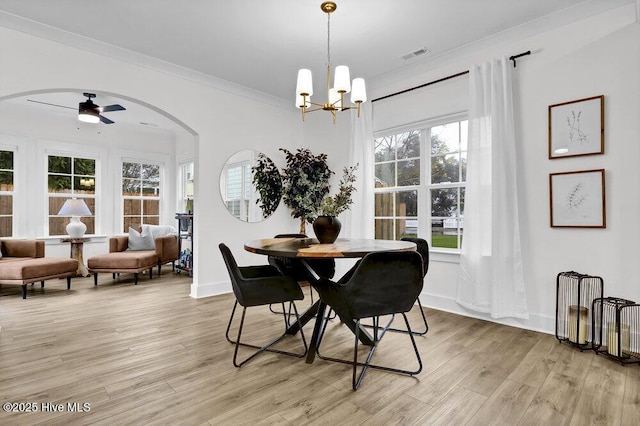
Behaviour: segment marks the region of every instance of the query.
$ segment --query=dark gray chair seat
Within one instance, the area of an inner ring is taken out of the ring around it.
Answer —
[[[418,374],[422,369],[422,363],[406,313],[411,310],[423,286],[423,274],[422,257],[415,251],[381,252],[370,253],[362,259],[345,282],[336,282],[322,278],[317,282],[316,287],[321,299],[340,317],[341,321],[355,331],[354,358],[350,360],[322,356],[319,351],[326,329],[326,320],[320,335],[318,345],[318,354],[320,358],[352,365],[352,386],[354,390],[358,389],[366,372],[369,367],[397,373],[412,375]],[[402,314],[412,344],[418,365],[418,369],[410,370],[372,364],[371,360],[378,345],[393,320],[395,314]],[[373,343],[365,362],[358,362],[358,349],[361,326],[361,319],[373,318]],[[379,318],[390,314],[391,318],[386,325],[380,326]],[[362,367],[360,373],[356,374],[358,365]]]
[[[304,349],[304,353],[296,353],[284,351],[273,348],[275,344],[287,336],[286,330],[288,322],[288,316],[284,314],[284,332],[266,344],[261,346],[240,342],[247,308],[278,303],[282,304],[284,312],[284,304],[290,302],[296,316],[299,317],[294,301],[303,300],[304,296],[297,282],[293,279],[283,275],[274,267],[270,265],[252,266],[239,267],[229,248],[224,244],[218,245],[228,271],[236,300],[230,317],[225,336],[228,341],[235,345],[233,363],[234,367],[240,367],[260,353],[267,351],[303,358],[307,352],[307,344],[302,329],[300,333]],[[236,340],[230,339],[229,334],[238,304],[243,307]],[[237,361],[240,346],[258,349],[254,353],[241,362]]]

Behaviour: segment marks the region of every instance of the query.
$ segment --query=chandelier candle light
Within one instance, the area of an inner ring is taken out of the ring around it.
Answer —
[[[333,123],[335,124],[337,111],[342,111],[354,108],[353,106],[345,106],[344,101],[344,94],[351,92],[351,102],[357,109],[357,116],[359,117],[361,103],[366,101],[366,93],[365,82],[363,78],[354,78],[352,83],[350,83],[349,67],[343,65],[337,66],[335,70],[334,83],[334,87],[331,88],[330,24],[330,14],[336,10],[337,6],[335,2],[329,1],[321,3],[321,10],[327,14],[327,102],[323,104],[312,102],[311,97],[313,94],[312,75],[310,69],[300,69],[298,73],[296,91],[296,107],[302,109],[302,118],[304,122],[305,113],[321,110],[330,111],[333,117]],[[312,104],[318,108],[308,109]]]
[[[86,204],[84,200],[75,198],[67,199],[58,213],[58,216],[71,216],[70,222],[66,227],[66,231],[70,238],[82,238],[86,230],[86,225],[80,221],[80,216],[91,216],[91,212]]]

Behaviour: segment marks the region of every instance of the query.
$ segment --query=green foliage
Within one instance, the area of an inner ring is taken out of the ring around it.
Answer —
[[[444,140],[443,142],[437,135],[432,135],[431,140],[432,153],[431,166],[431,179],[433,183],[456,182],[460,182],[462,177],[460,176],[461,170],[464,176],[466,170],[466,158],[462,159],[462,165],[456,155],[442,155],[451,151]],[[443,189],[441,190],[431,190],[432,210],[434,216],[448,217],[454,215],[458,208],[457,201],[458,203],[457,191]],[[460,199],[461,205],[459,210],[463,210],[464,199]]]
[[[75,190],[82,190],[88,188],[81,188],[77,186],[80,177],[95,177],[95,159],[88,159],[59,156],[48,156],[48,186],[49,192],[70,192],[72,188],[72,183],[71,174],[77,179]]]
[[[271,159],[262,153],[259,153],[256,165],[252,167],[253,177],[252,182],[259,194],[259,198],[255,201],[261,209],[263,217],[267,218],[275,211],[279,204],[282,194],[282,179],[279,171]]]
[[[286,157],[286,166],[283,170],[283,201],[291,210],[291,217],[300,218],[302,223],[301,229],[305,221],[311,223],[317,212],[323,199],[329,192],[329,178],[333,172],[328,167],[326,154],[313,155],[309,149],[300,148],[294,153],[280,147],[280,151],[284,152]]]
[[[437,235],[433,234],[432,237],[432,247],[445,248],[458,248],[458,243],[456,235]]]
[[[354,165],[356,166],[344,167],[343,171],[343,175],[340,181],[338,193],[334,197],[328,196],[323,199],[319,211],[319,215],[333,216],[337,216],[341,213],[349,209],[352,203],[352,193],[357,190],[354,185],[356,178],[354,174],[355,170],[357,170],[358,164]]]

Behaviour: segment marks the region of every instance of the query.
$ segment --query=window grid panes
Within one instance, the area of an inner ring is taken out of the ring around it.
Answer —
[[[158,225],[160,222],[160,208],[161,192],[160,181],[161,167],[156,164],[151,164],[140,162],[122,162],[122,186],[123,208],[123,232],[127,232],[130,227],[137,230],[143,224]]]
[[[244,221],[248,220],[250,201],[252,194],[252,172],[249,162],[237,163],[227,167],[225,172],[226,176],[224,200],[228,210],[234,216]]]
[[[379,239],[397,239],[427,235],[432,248],[459,250],[461,245],[464,222],[464,197],[466,173],[467,143],[467,120],[447,122],[432,126],[418,126],[414,129],[382,136],[374,139],[375,201],[375,237]]]
[[[9,237],[13,236],[13,208],[14,186],[14,151],[1,150],[0,153],[0,237]]]
[[[58,155],[49,155],[47,167],[48,203],[48,236],[67,235],[66,226],[69,222],[69,217],[56,216],[66,200],[70,198],[83,199],[91,212],[91,216],[84,216],[79,219],[87,226],[86,234],[96,234],[95,226],[96,220],[95,213],[96,191],[96,159]]]

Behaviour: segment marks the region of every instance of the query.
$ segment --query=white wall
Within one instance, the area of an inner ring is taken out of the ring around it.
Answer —
[[[47,244],[46,255],[56,257],[70,256],[68,243],[60,243],[60,238],[46,238],[45,224],[48,211],[46,193],[46,161],[49,154],[59,154],[85,156],[99,159],[96,179],[99,180],[96,223],[96,236],[84,246],[85,257],[108,251],[107,236],[122,233],[121,214],[121,205],[119,197],[120,165],[123,158],[133,158],[161,163],[164,169],[162,187],[166,196],[161,207],[161,216],[166,224],[175,225],[173,218],[175,193],[175,165],[173,160],[175,149],[174,133],[155,129],[139,129],[131,125],[97,126],[79,122],[73,114],[36,113],[33,109],[7,102],[0,102],[0,143],[7,148],[16,147],[16,193],[14,211],[16,231],[15,235],[21,238],[44,238]]]
[[[553,30],[467,56],[394,82],[386,87],[376,86],[378,96],[404,89],[468,69],[471,65],[487,61],[493,57],[508,56],[529,50],[533,54],[520,59],[514,72],[516,105],[521,231],[523,248],[525,280],[530,316],[528,321],[507,320],[503,322],[553,333],[555,325],[555,279],[558,272],[571,270],[603,277],[605,294],[640,301],[640,286],[636,277],[636,263],[640,253],[640,225],[636,219],[640,216],[639,181],[640,137],[640,26],[634,23],[635,13],[633,3],[605,13]],[[550,229],[548,173],[589,169],[606,168],[607,229]],[[550,104],[605,94],[605,155],[548,160],[547,108]],[[445,82],[374,104],[374,122],[377,130],[400,124],[406,116],[406,123],[455,112],[465,104],[467,77],[462,77],[455,81]],[[438,308],[474,316],[486,317],[463,309],[454,302],[458,268],[458,263],[436,261],[431,262],[423,303]]]
[[[220,171],[226,159],[233,153],[242,149],[258,149],[269,155],[277,153],[277,147],[294,147],[301,140],[302,124],[294,111],[234,94],[215,87],[83,51],[2,27],[0,31],[0,55],[2,62],[0,69],[0,99],[29,91],[62,88],[85,88],[135,100],[143,104],[151,105],[184,123],[195,136],[196,142],[195,169],[195,215],[194,232],[195,270],[191,294],[195,297],[230,291],[229,280],[217,247],[218,242],[227,242],[238,258],[239,263],[256,262],[256,257],[243,250],[242,241],[272,235],[275,229],[287,229],[292,222],[283,208],[267,221],[256,224],[248,224],[238,221],[228,213],[220,200],[218,181]],[[12,133],[0,127],[0,133]]]
[[[531,320],[517,323],[523,327],[553,331],[555,276],[559,271],[572,270],[603,276],[606,294],[640,300],[640,287],[635,278],[635,263],[640,251],[638,175],[640,120],[640,25],[634,24],[635,12],[632,4],[545,33],[528,37],[450,61],[441,60],[437,67],[399,72],[382,82],[368,81],[372,98],[449,75],[491,58],[531,50],[533,55],[521,59],[515,72],[518,127],[522,233],[527,291]],[[339,115],[337,125],[331,126],[328,114],[321,112],[310,113],[304,125],[297,112],[234,94],[211,86],[89,53],[0,27],[0,98],[28,91],[64,87],[81,87],[126,96],[154,106],[185,123],[195,136],[196,190],[195,242],[196,264],[191,294],[196,297],[229,291],[228,278],[216,246],[220,242],[228,243],[241,264],[265,262],[260,256],[249,254],[242,249],[242,241],[283,232],[296,232],[298,223],[290,218],[288,209],[282,205],[268,220],[254,224],[242,223],[231,216],[220,201],[218,179],[225,160],[239,149],[257,149],[268,155],[279,165],[284,165],[284,157],[278,148],[310,147],[315,153],[324,152],[329,155],[330,167],[337,172],[346,164],[349,128],[348,115]],[[608,227],[603,230],[564,230],[549,228],[548,173],[601,167],[607,169],[607,195]],[[551,104],[601,94],[605,94],[605,155],[551,161],[547,159],[547,107]],[[451,82],[426,88],[405,97],[405,106],[395,98],[388,118],[413,121],[458,110],[462,98],[455,94],[460,83]],[[469,315],[453,302],[458,264],[434,260],[430,269],[424,302],[433,306]],[[0,133],[13,134],[2,126]]]

